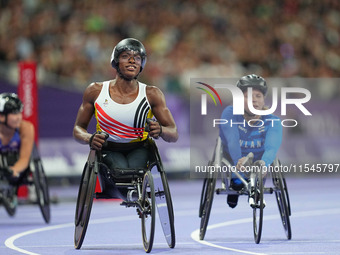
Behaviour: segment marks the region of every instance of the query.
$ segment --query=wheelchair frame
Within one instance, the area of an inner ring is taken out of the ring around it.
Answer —
[[[260,243],[262,230],[263,218],[263,211],[264,207],[263,200],[263,195],[275,193],[277,203],[281,219],[287,239],[291,240],[291,229],[289,216],[291,215],[289,196],[286,182],[283,174],[279,171],[275,172],[275,171],[270,172],[273,185],[272,187],[264,187],[263,178],[262,166],[260,165],[261,170],[250,173],[249,183],[240,173],[236,171],[232,172],[243,182],[244,186],[241,190],[237,191],[233,189],[229,186],[232,176],[231,171],[222,171],[221,176],[222,187],[215,189],[218,176],[218,172],[209,172],[203,183],[199,211],[199,217],[201,218],[200,227],[200,240],[204,239],[206,233],[213,201],[214,193],[219,194],[247,195],[254,194],[255,205],[252,206],[253,212],[253,230],[255,243]],[[217,167],[226,166],[230,170],[232,167],[228,160],[223,154],[223,150],[221,138],[218,136],[212,159],[208,165]],[[245,160],[245,166],[253,159],[251,159],[252,155],[248,155]],[[275,159],[273,163],[274,167],[280,165],[279,159]]]
[[[144,250],[148,253],[152,250],[155,228],[155,219],[156,215],[155,207],[157,207],[159,216],[164,234],[169,247],[174,249],[175,245],[175,239],[174,216],[170,191],[167,180],[158,149],[155,143],[152,139],[148,139],[149,146],[153,159],[148,165],[148,169],[117,169],[120,173],[122,177],[119,182],[116,179],[114,188],[127,190],[128,192],[121,205],[128,207],[136,207],[137,213],[141,219],[142,237]],[[74,243],[76,249],[80,249],[84,240],[90,216],[94,197],[99,198],[122,198],[115,196],[106,196],[101,193],[95,193],[95,189],[98,177],[100,183],[102,182],[100,173],[100,169],[109,169],[101,161],[101,155],[100,151],[91,150],[83,171],[78,194],[75,216],[75,226]],[[137,199],[132,199],[132,192],[137,192]],[[125,175],[132,176],[131,178],[124,178]]]
[[[46,223],[50,223],[50,201],[48,184],[47,180],[43,166],[36,144],[34,144],[31,157],[28,168],[20,175],[17,183],[15,189],[16,194],[20,185],[34,185],[37,199],[36,203],[38,204],[42,214],[43,218]],[[7,212],[10,216],[14,216],[16,212],[17,204],[17,197],[15,196],[11,199],[1,193],[1,200],[4,205]],[[0,166],[4,167],[8,166],[7,161],[7,155],[0,155]],[[10,185],[8,184],[4,191],[8,193],[11,188]],[[1,176],[0,179],[5,178],[4,176]]]

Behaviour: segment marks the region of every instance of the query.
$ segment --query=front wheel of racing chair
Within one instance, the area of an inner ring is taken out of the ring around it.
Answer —
[[[264,189],[263,180],[262,165],[258,165],[258,167],[256,167],[257,171],[255,173],[251,173],[251,177],[251,182],[253,181],[252,178],[255,178],[254,179],[254,184],[251,183],[251,192],[255,203],[253,207],[253,225],[254,239],[256,244],[259,244],[261,239],[263,220],[263,215],[264,201],[263,203]],[[255,176],[253,177],[252,176],[253,174]]]
[[[10,184],[8,180],[8,175],[12,174],[7,172],[8,160],[8,155],[0,154],[0,168],[4,168],[0,170],[0,204],[3,204],[7,213],[11,217],[15,215],[17,206],[17,187]],[[15,155],[15,160],[17,160],[17,155]]]
[[[0,200],[4,206],[6,211],[8,214],[11,217],[15,215],[18,202],[17,199],[16,192],[17,194],[16,188],[14,188],[8,187],[8,188],[3,191],[2,191]],[[11,193],[13,194],[8,194]]]
[[[273,171],[272,174],[272,180],[274,185],[274,189],[276,200],[277,202],[280,215],[283,226],[287,239],[290,240],[292,236],[292,234],[290,222],[290,218],[291,212],[289,196],[286,181],[281,171]],[[280,166],[280,162],[276,159],[274,162],[274,166]]]
[[[249,203],[253,211],[253,228],[254,240],[256,244],[259,244],[261,240],[263,221],[263,210],[265,206],[264,203],[264,183],[263,178],[264,178],[263,174],[265,163],[263,160],[258,160],[253,163],[254,154],[251,152],[245,157],[242,165],[246,167],[250,167],[250,171],[249,182],[247,183],[245,195],[246,194],[248,195]],[[239,175],[238,172],[234,174]],[[240,176],[239,178],[244,178]]]
[[[155,189],[152,175],[150,171],[147,171],[144,176],[143,180],[142,191],[141,204],[141,208],[139,209],[141,218],[143,245],[145,252],[149,253],[152,249],[154,239],[155,227]]]

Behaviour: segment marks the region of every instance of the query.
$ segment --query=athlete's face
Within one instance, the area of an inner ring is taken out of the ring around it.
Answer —
[[[252,91],[252,101],[253,107],[257,110],[262,110],[264,106],[265,102],[264,100],[264,96],[260,90],[254,89]],[[248,93],[246,90],[244,93],[244,104],[245,110],[247,113],[251,113],[250,112],[248,105]]]
[[[125,51],[121,53],[119,57],[119,66],[120,70],[124,76],[133,78],[138,75],[138,74],[140,71],[142,60],[142,59],[139,53],[138,52],[130,51]]]
[[[7,125],[12,128],[15,129],[15,128],[19,128],[21,124],[22,120],[22,113],[11,113],[7,115]]]

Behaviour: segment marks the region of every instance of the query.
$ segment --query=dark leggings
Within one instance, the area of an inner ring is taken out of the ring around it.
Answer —
[[[122,152],[107,151],[103,151],[103,162],[109,169],[120,168],[145,168],[149,157],[149,153],[148,149],[144,147],[139,148],[128,151]]]
[[[110,151],[102,150],[102,158],[103,156],[102,162],[111,170],[118,168],[147,168],[147,163],[149,159],[149,152],[148,148],[140,147],[135,149],[126,151]],[[115,182],[109,175],[106,171],[101,171],[101,175],[104,177],[103,190],[104,188],[103,194],[104,193],[110,197],[120,198],[126,201],[126,195],[128,191],[126,188],[115,188]]]

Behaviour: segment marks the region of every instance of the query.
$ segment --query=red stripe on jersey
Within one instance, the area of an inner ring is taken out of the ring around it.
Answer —
[[[109,127],[113,130],[115,130],[119,132],[122,132],[127,131],[125,132],[136,134],[134,133],[139,133],[143,132],[144,128],[139,128],[134,130],[136,131],[132,131],[128,129],[122,127],[106,120],[105,118],[100,115],[102,114],[98,112],[97,117],[98,115],[98,120],[100,125],[105,125]]]
[[[138,138],[142,136],[140,135],[132,135],[130,134],[124,135],[116,133],[115,131],[111,129],[106,127],[107,126],[101,126],[101,129],[111,135],[113,135],[123,138]]]
[[[118,129],[113,128],[108,125],[104,124],[106,123],[101,123],[100,127],[101,126],[102,127],[103,126],[108,129],[118,134],[122,134],[131,136],[135,136],[133,137],[137,136],[137,137],[143,134],[143,130],[138,132],[125,132]]]
[[[127,129],[130,129],[132,131],[138,131],[142,128],[134,128],[126,125],[120,122],[119,122],[112,118],[108,115],[105,112],[96,102],[95,105],[95,106],[98,112],[108,120],[111,122],[116,124]]]

